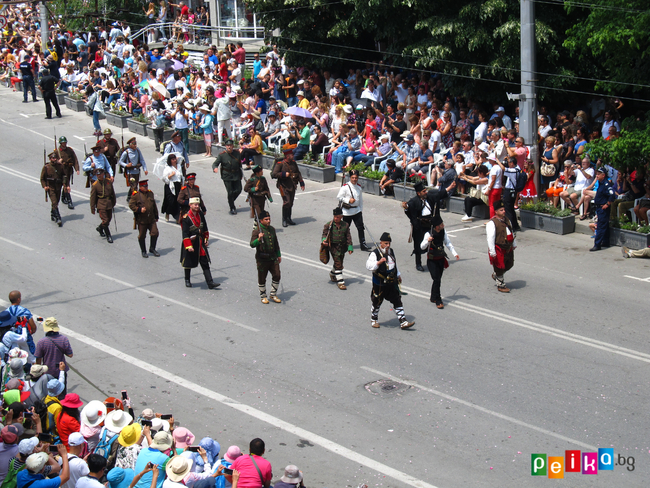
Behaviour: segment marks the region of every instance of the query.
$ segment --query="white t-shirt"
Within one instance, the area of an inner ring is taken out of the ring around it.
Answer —
[[[233,69],[231,73],[231,76],[235,76],[234,81],[237,85],[238,84],[241,82],[242,76],[241,69],[238,67],[237,67]]]
[[[488,142],[486,141],[487,135],[487,122],[481,122],[474,132],[474,140],[475,140],[480,137],[481,138],[483,142]]]
[[[429,141],[429,147],[431,150],[433,152],[440,149],[440,144],[442,141],[441,137],[441,133],[437,130],[434,130],[431,135]]]
[[[398,100],[398,103],[404,103],[406,98],[408,94],[408,88],[404,88],[400,85],[399,85],[395,87],[395,94]]]
[[[494,180],[494,184],[492,187],[493,190],[502,188],[502,171],[500,167],[495,163],[490,170],[488,180],[489,184]]]
[[[585,170],[586,173],[590,175],[589,178],[585,177],[582,171],[578,170],[574,171],[575,177],[576,175],[576,180],[574,186],[574,190],[582,190],[588,187],[592,183],[594,176],[594,169],[590,167]]]
[[[75,455],[68,453],[68,458],[70,474],[70,480],[64,484],[63,484],[61,488],[75,488],[77,481],[81,478],[89,474],[89,469],[87,463],[82,459]]]
[[[86,476],[85,476],[78,479],[75,485],[76,488],[104,488],[104,485],[96,479]]]

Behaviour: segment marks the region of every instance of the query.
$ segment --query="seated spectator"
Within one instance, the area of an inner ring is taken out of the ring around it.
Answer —
[[[398,167],[393,159],[388,159],[386,162],[387,171],[380,181],[380,192],[385,196],[394,196],[394,191],[393,184],[398,183],[403,182],[405,177],[402,169]]]
[[[436,169],[438,174],[437,180],[437,184],[438,188],[447,188],[456,180],[457,176],[453,161],[447,160],[446,162],[440,163]],[[451,196],[457,192],[455,187],[449,192]]]
[[[271,137],[275,136],[281,132],[282,128],[281,123],[278,119],[275,111],[269,111],[265,126],[264,131],[260,132],[260,136],[264,139],[268,141]]]
[[[591,167],[589,158],[585,156],[582,161],[565,168],[565,177],[567,176],[575,175],[575,183],[567,187],[564,191],[560,193],[560,197],[564,200],[573,213],[579,214],[579,210],[577,205],[582,195],[582,191],[590,185],[594,180],[595,173],[593,168]],[[587,213],[585,208],[585,214]]]
[[[406,167],[406,171],[407,177],[417,173],[424,174],[429,171],[430,164],[433,164],[434,160],[432,151],[429,148],[429,142],[425,140],[422,140],[419,145],[420,148],[419,155],[416,161],[410,164]]]
[[[243,455],[237,458],[232,464],[233,474],[233,486],[235,484],[241,488],[251,488],[260,486],[262,480],[264,488],[269,488],[272,477],[272,468],[271,463],[262,457],[265,451],[265,445],[263,439],[255,438],[250,443],[250,455]]]
[[[288,465],[284,471],[284,476],[280,477],[280,482],[276,482],[273,488],[296,488],[296,486],[302,488],[304,487],[303,480],[303,473],[299,470],[297,466],[293,465]]]
[[[468,196],[464,199],[465,214],[460,220],[464,222],[471,222],[475,219],[472,216],[473,207],[480,205],[488,205],[488,199],[487,191],[488,185],[488,177],[489,169],[484,165],[480,165],[478,168],[478,176],[471,176],[466,174],[462,174],[458,177],[474,186],[470,191]]]
[[[648,218],[648,212],[650,209],[650,179],[647,179],[644,185],[645,191],[645,195],[640,199],[638,204],[634,208],[633,210],[637,217],[637,220],[640,224],[645,222],[646,226],[649,223]]]
[[[311,144],[311,151],[315,158],[319,158],[323,154],[323,150],[325,146],[329,145],[329,140],[327,136],[323,133],[320,125],[316,123],[313,127],[314,132],[313,135],[314,139]]]
[[[565,174],[567,174],[567,168],[572,166],[571,161],[564,161],[564,170],[558,174],[557,178],[551,183],[549,188],[545,192],[549,200],[551,200],[553,205],[557,208],[559,203],[560,195],[564,190],[566,186],[566,179]]]
[[[377,158],[385,156],[393,150],[392,146],[390,142],[390,138],[388,134],[384,134],[379,137],[379,146],[377,147],[375,156],[364,162],[366,167],[372,166],[375,162]],[[386,172],[387,168],[386,163],[387,159],[385,158],[380,164],[378,171]]]
[[[623,177],[623,189],[625,192],[621,198],[614,201],[611,205],[610,218],[613,219],[621,217],[627,214],[628,211],[632,211],[636,199],[643,197],[645,193],[644,184],[644,176],[640,170],[636,170],[632,171],[628,171]]]
[[[405,142],[405,146],[394,144],[392,145],[402,158],[401,167],[405,172],[408,170],[409,165],[416,163],[420,160],[421,150],[420,146],[415,143],[414,136],[410,132],[407,134],[401,134]]]

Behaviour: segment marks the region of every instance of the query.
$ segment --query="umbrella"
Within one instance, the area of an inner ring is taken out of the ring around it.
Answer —
[[[159,93],[165,98],[170,98],[170,94],[166,87],[157,81],[155,80],[149,80],[148,83],[150,87],[151,88]]]
[[[177,71],[185,68],[185,64],[182,62],[178,60],[174,60],[172,65],[173,69]]]
[[[312,118],[313,116],[311,112],[308,111],[310,110],[305,109],[295,106],[288,108],[285,112],[285,113],[305,118]]]
[[[151,63],[148,67],[148,70],[155,70],[159,69],[166,70],[172,67],[174,63],[172,60],[165,59],[161,59]]]

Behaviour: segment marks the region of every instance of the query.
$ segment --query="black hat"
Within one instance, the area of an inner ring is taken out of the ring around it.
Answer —
[[[333,214],[334,216],[341,215],[343,214],[342,209],[339,207],[337,207],[333,209]]]
[[[439,214],[437,214],[433,216],[432,223],[431,222],[432,227],[435,227],[443,223],[443,221]]]
[[[256,165],[252,168],[252,172],[255,173],[260,172],[264,169],[261,166],[257,165]]]
[[[181,135],[182,134],[178,131],[175,131],[172,135],[171,137],[173,138],[176,137],[180,137]]]
[[[57,158],[57,153],[55,152],[51,152],[48,156],[49,159],[53,159],[51,158],[57,159],[58,157]]]
[[[267,211],[263,210],[259,213],[258,218],[261,220],[267,217],[270,217],[270,215]]]
[[[227,139],[224,144],[225,145],[232,145],[234,144],[232,139]]]
[[[495,211],[499,209],[504,207],[504,205],[502,200],[498,200],[493,203],[493,208]]]
[[[414,185],[414,190],[418,193],[424,190],[425,188],[424,184],[421,182],[419,182]]]
[[[196,179],[196,173],[188,173],[186,176],[186,180],[193,179],[193,180]]]
[[[602,166],[597,169],[597,173],[602,173],[606,175],[607,175],[607,170],[603,167]]]
[[[392,242],[392,240],[390,234],[386,232],[384,232],[380,237],[380,241],[383,242]]]
[[[133,137],[127,141],[127,144],[131,144],[132,142],[136,142],[136,137]]]

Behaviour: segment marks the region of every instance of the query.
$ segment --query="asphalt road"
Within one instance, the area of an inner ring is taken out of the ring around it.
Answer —
[[[248,244],[252,225],[243,196],[238,201],[239,215],[229,216],[224,187],[202,155],[190,158],[208,208],[213,275],[221,289],[209,291],[198,269],[193,272],[194,289],[185,289],[179,260],[181,235],[178,226],[160,221],[159,258],[142,259],[126,202],[126,189],[119,175],[117,225],[112,246],[98,236],[81,176],[73,187],[74,211],[62,206],[63,228],[51,223],[39,180],[44,142],[50,152],[55,123],[57,136],[66,135],[78,155],[93,142],[91,119],[64,109],[62,120],[45,121],[43,104],[21,104],[21,96],[0,88],[0,170],[2,299],[14,288],[23,291],[23,304],[42,317],[56,316],[76,351],[71,362],[86,378],[71,373],[71,389],[87,401],[128,389],[138,412],[145,407],[171,414],[200,438],[209,434],[222,444],[222,452],[233,443],[245,450],[253,437],[264,438],[277,480],[288,463],[303,469],[307,486],[468,487],[547,486],[552,481],[531,475],[531,453],[563,456],[566,450],[592,451],[612,447],[616,456],[634,457],[635,470],[620,466],[593,476],[566,472],[565,481],[576,487],[647,486],[650,473],[647,409],[649,353],[647,323],[649,280],[648,261],[622,258],[618,247],[590,254],[591,238],[578,234],[559,236],[532,230],[519,233],[515,267],[506,277],[512,293],[498,294],[491,278],[482,223],[461,224],[459,214],[442,216],[461,259],[445,271],[442,290],[446,308],[438,311],[429,301],[430,276],[415,270],[407,240],[409,228],[398,201],[364,195],[364,216],[373,236],[389,231],[404,280],[406,314],[417,323],[411,330],[401,331],[388,303],[381,308],[381,329],[370,328],[370,277],[354,231],[355,253],[345,259],[346,292],[329,282],[328,269],[317,260],[321,227],[331,216],[338,184],[321,185],[308,181],[305,193],[299,193],[294,211],[295,227],[281,228],[279,194],[270,208],[283,252],[280,304],[259,303],[254,255]],[[155,160],[152,140],[137,139],[149,165]],[[163,185],[154,176],[149,185],[160,202]]]

